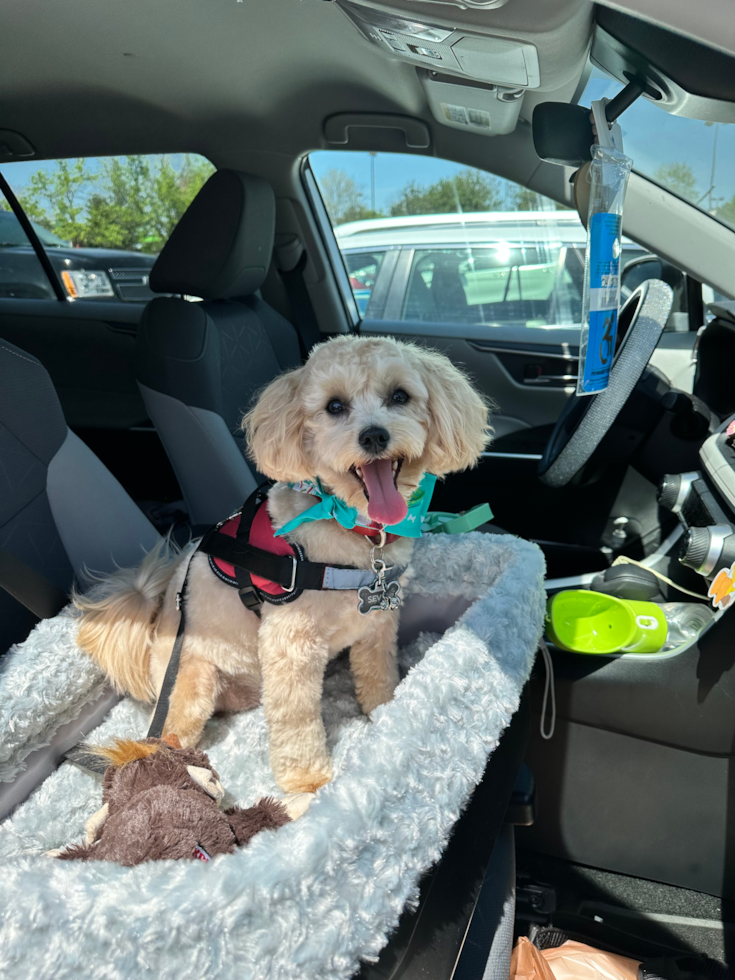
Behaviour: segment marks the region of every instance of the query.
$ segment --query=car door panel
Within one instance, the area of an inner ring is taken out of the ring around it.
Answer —
[[[68,424],[74,428],[128,429],[146,422],[147,414],[135,380],[133,361],[135,334],[144,304],[83,301],[66,303],[53,300],[29,300],[1,298],[0,303],[0,337],[37,357],[47,369],[57,390]]]
[[[497,439],[522,430],[553,424],[573,390],[574,379],[560,385],[558,376],[572,373],[575,363],[573,341],[578,342],[578,330],[564,330],[565,337],[557,343],[529,344],[528,350],[512,336],[516,328],[504,327],[494,328],[492,344],[487,341],[488,328],[480,325],[476,328],[462,328],[462,336],[453,335],[456,329],[440,324],[364,320],[361,329],[362,334],[381,334],[401,339],[427,343],[443,353],[470,373],[479,387],[494,402],[493,425]],[[539,380],[539,376],[555,380]]]
[[[536,716],[528,756],[538,783],[540,810],[537,824],[521,832],[519,843],[554,855],[614,871],[662,881],[731,898],[735,897],[735,713],[731,710],[735,695],[735,616],[727,614],[687,649],[671,658],[600,658],[552,651],[556,690],[556,731],[551,741],[540,738],[539,728],[544,682],[540,669],[532,684],[532,703]]]

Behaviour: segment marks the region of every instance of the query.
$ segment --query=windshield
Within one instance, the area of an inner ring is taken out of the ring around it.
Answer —
[[[12,212],[0,210],[0,247],[29,246],[30,243],[17,218]],[[63,240],[33,220],[31,223],[42,244],[47,247],[69,247],[69,242]]]
[[[735,167],[731,164],[735,153],[735,124],[713,123],[672,115],[645,98],[640,98],[620,117],[625,153],[632,157],[635,170],[669,189],[681,197],[735,228]],[[580,103],[587,106],[594,100],[616,95],[624,86],[594,68]]]

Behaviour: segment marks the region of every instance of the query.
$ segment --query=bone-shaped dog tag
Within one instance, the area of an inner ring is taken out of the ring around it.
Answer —
[[[380,581],[376,581],[371,587],[365,586],[358,590],[359,608],[360,613],[365,614],[375,611],[395,611],[401,606],[400,586],[398,582],[392,582],[386,586]]]

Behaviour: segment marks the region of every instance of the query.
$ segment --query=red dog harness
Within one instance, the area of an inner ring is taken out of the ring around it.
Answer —
[[[239,512],[209,530],[204,536],[198,550],[208,554],[210,567],[220,580],[238,589],[241,599],[247,608],[257,612],[263,601],[273,604],[284,604],[295,600],[305,590],[358,590],[375,584],[375,571],[343,565],[330,565],[308,561],[301,547],[275,535],[267,507],[267,485],[260,488],[248,499]],[[385,585],[397,581],[404,570],[401,566],[386,569]],[[354,531],[372,539],[381,529],[354,527]],[[386,535],[386,543],[396,540],[397,535]]]

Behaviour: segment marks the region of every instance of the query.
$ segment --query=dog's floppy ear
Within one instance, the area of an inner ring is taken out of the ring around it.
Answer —
[[[310,478],[309,465],[303,447],[303,412],[298,394],[304,368],[299,368],[278,377],[263,390],[252,409],[244,417],[242,427],[247,435],[250,456],[261,473],[277,481],[298,481]]]
[[[420,372],[429,394],[428,406],[431,419],[431,425],[427,447],[428,455],[427,470],[438,476],[465,469],[476,464],[492,435],[492,429],[488,422],[488,405],[482,396],[473,388],[465,374],[461,371],[445,356],[437,352],[416,348]]]

